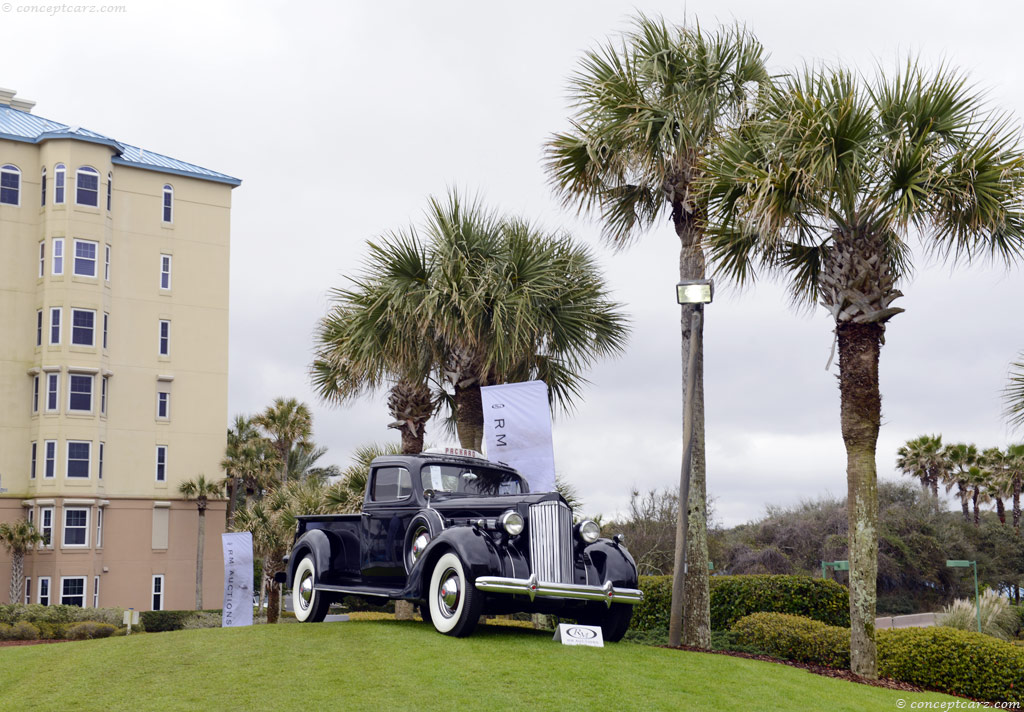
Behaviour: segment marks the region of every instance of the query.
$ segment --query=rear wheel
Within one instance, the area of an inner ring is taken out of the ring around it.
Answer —
[[[434,567],[428,591],[429,617],[436,630],[444,634],[459,637],[469,636],[476,627],[483,606],[483,595],[477,591],[474,584],[469,580],[463,563],[457,554],[450,552],[440,557]]]
[[[315,589],[316,575],[316,568],[314,559],[312,554],[306,554],[297,566],[293,579],[292,597],[293,611],[297,620],[301,622],[322,622],[326,617],[330,602],[324,593]]]

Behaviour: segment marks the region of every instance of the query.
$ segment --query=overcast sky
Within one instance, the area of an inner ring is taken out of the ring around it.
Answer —
[[[540,162],[544,139],[567,125],[566,82],[583,50],[626,27],[635,6],[673,21],[745,22],[771,53],[771,68],[780,73],[809,60],[841,61],[866,70],[914,51],[929,65],[944,60],[969,71],[996,104],[1024,118],[1018,29],[1024,25],[1024,7],[1016,3],[906,2],[650,2],[348,2],[149,2],[122,0],[124,13],[19,12],[30,0],[14,0],[1,6],[0,84],[37,103],[34,113],[239,177],[232,210],[230,413],[255,413],[277,396],[298,397],[313,407],[316,440],[330,449],[326,459],[344,466],[356,445],[392,439],[383,395],[338,410],[320,405],[308,385],[313,326],[327,307],[326,293],[358,268],[367,239],[418,220],[429,196],[454,185],[481,191],[493,206],[570,231],[597,249],[611,288],[634,322],[626,355],[598,366],[574,415],[555,417],[555,466],[581,492],[586,512],[610,515],[625,508],[630,489],[677,487],[681,451],[681,396],[678,312],[674,299],[679,244],[669,223],[659,226],[628,251],[615,254],[600,245],[598,225],[563,211],[553,197]],[[766,504],[785,505],[826,494],[845,495],[845,455],[840,434],[836,365],[825,371],[833,337],[825,311],[793,313],[778,285],[762,284],[742,292],[720,287],[705,316],[708,483],[719,520],[730,526],[763,515]],[[1022,274],[982,266],[956,270],[921,259],[898,304],[908,311],[890,322],[881,362],[884,424],[878,450],[879,477],[894,478],[895,450],[908,438],[925,433],[1001,447],[1014,438],[1002,422],[1000,396],[1010,360],[1024,347]],[[439,427],[430,428],[428,441],[444,443]]]

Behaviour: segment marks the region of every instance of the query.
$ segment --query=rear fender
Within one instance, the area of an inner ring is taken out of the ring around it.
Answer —
[[[296,543],[289,557],[287,569],[286,587],[292,587],[294,573],[299,563],[308,553],[313,555],[317,578],[316,583],[321,583],[323,575],[331,570],[332,547],[331,542],[326,533],[321,529],[307,531]],[[337,545],[343,547],[343,543],[338,540]],[[343,557],[345,552],[337,552]]]

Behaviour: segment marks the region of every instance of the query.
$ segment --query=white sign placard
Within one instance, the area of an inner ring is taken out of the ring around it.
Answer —
[[[253,624],[253,562],[252,535],[248,532],[222,534],[222,544],[225,570],[224,583],[224,597],[222,613],[222,627],[248,626]]]
[[[484,433],[488,460],[503,462],[515,468],[527,481],[532,492],[555,492],[555,473],[552,438],[552,429],[547,386],[542,380],[481,387],[482,408],[484,417]]]
[[[553,640],[559,641],[564,645],[578,645],[594,647],[604,647],[603,640],[603,633],[600,626],[593,626],[577,624],[572,624],[560,623],[554,634]]]

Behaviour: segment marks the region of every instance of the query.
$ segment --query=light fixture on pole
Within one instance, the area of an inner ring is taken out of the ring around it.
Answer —
[[[978,632],[982,632],[980,609],[980,602],[977,571],[977,562],[966,560],[946,560],[946,566],[953,568],[967,568],[973,566],[974,572],[974,582],[976,609]]]
[[[712,302],[714,292],[713,281],[708,279],[681,280],[676,287],[677,304],[692,307],[687,374],[684,398],[683,425],[683,439],[684,451],[680,477],[679,504],[677,518],[673,581],[669,631],[669,645],[677,647],[681,644],[682,618],[686,565],[688,505],[693,444],[693,406],[696,383],[698,358],[701,348],[703,305]]]
[[[843,571],[849,571],[849,560],[838,560],[834,561],[821,561],[822,573],[822,579],[828,578],[826,571],[827,568],[831,568],[834,572]]]

